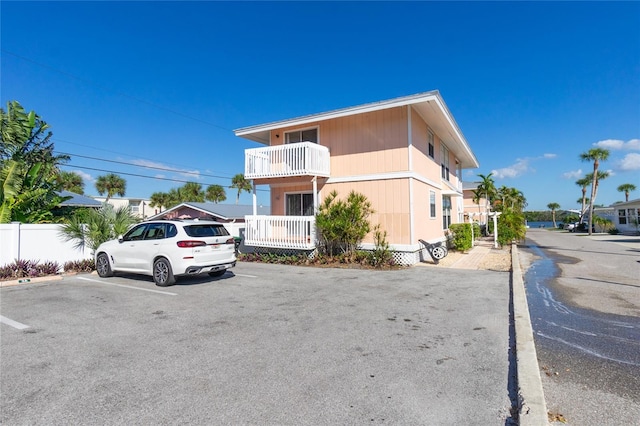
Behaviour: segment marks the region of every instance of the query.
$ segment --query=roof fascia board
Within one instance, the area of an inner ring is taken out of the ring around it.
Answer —
[[[397,107],[421,103],[440,98],[438,91],[433,91],[420,94],[373,103],[364,104],[359,106],[352,107],[290,119],[260,125],[237,129],[234,132],[236,136],[243,136],[258,132],[279,129],[285,127],[297,126],[314,122],[337,118],[370,112]]]

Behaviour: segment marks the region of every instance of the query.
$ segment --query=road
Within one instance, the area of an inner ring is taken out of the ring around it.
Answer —
[[[640,416],[640,288],[640,237],[589,235],[536,229],[528,231],[526,244],[521,248],[531,263],[524,277],[547,405],[551,414],[560,415],[571,424],[579,425],[634,424]]]

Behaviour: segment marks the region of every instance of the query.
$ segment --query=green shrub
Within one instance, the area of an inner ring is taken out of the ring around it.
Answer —
[[[620,230],[614,227],[614,228],[609,229],[607,232],[611,235],[618,235],[620,232]]]
[[[463,252],[472,248],[472,243],[471,224],[467,223],[450,224],[449,229],[453,233],[452,243],[453,247],[457,250]]]
[[[368,218],[373,211],[370,203],[365,196],[354,191],[350,192],[346,201],[338,200],[336,191],[332,191],[320,206],[316,218],[316,224],[325,253],[331,256],[344,253],[349,256],[354,254],[358,245],[370,231],[370,225]]]
[[[482,233],[480,225],[478,222],[474,222],[472,226],[473,226],[473,232],[474,240],[477,240],[481,238],[481,233]]]
[[[501,246],[509,244],[513,241],[524,241],[526,234],[526,229],[524,215],[520,212],[509,210],[502,212],[497,221],[498,229],[498,242]]]
[[[374,229],[374,238],[375,248],[370,259],[370,264],[375,267],[380,267],[383,265],[391,265],[393,257],[392,253],[389,248],[389,245],[387,239],[387,231],[380,231],[380,226],[376,225]]]

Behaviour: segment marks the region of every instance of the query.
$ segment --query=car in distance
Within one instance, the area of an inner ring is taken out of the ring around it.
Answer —
[[[116,272],[125,272],[150,275],[157,286],[168,286],[175,283],[176,276],[193,275],[206,273],[214,277],[221,276],[230,268],[236,266],[235,247],[235,240],[221,223],[213,221],[193,219],[194,220],[161,220],[145,222],[135,225],[124,235],[101,244],[96,250],[94,255],[97,273],[101,277],[110,277]]]

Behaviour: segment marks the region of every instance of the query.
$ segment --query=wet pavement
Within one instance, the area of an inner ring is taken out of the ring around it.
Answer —
[[[602,235],[591,237],[554,231],[533,230],[528,232],[526,244],[520,248],[533,260],[524,277],[534,335],[545,395],[550,413],[572,424],[587,425],[616,424],[634,424],[640,416],[640,318],[636,315],[620,315],[613,312],[635,312],[640,302],[640,284],[637,279],[637,259],[640,252],[640,239],[606,236]]]

